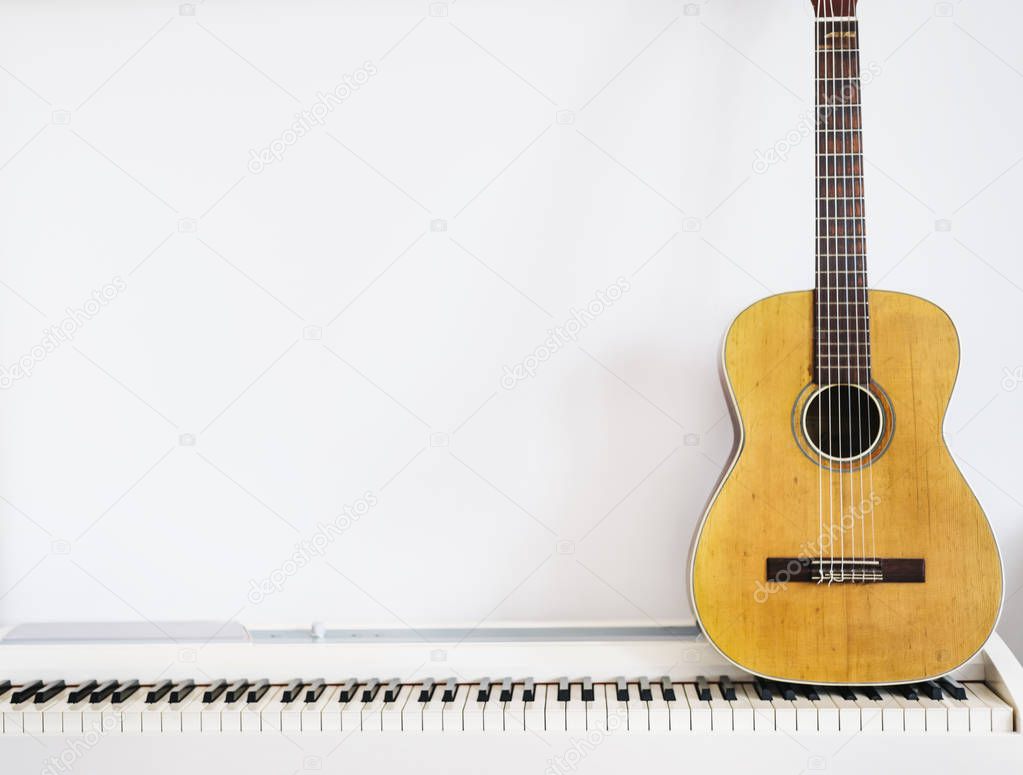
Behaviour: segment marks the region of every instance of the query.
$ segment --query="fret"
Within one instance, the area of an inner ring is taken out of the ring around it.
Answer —
[[[843,153],[819,152],[816,154],[818,158],[831,157],[845,158],[851,156],[862,156],[862,151],[850,151]]]

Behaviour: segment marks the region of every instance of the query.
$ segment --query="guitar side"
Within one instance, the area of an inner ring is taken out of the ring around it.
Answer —
[[[692,555],[690,584],[693,606],[705,634],[724,656],[748,671],[783,680],[819,683],[895,683],[921,680],[946,673],[971,658],[991,634],[1003,600],[1001,561],[987,518],[947,450],[941,429],[958,367],[958,336],[943,310],[919,297],[890,292],[870,291],[873,379],[891,402],[894,426],[884,452],[857,473],[829,474],[800,446],[793,417],[798,398],[812,381],[813,293],[780,294],[754,304],[736,318],[724,340],[724,366],[741,432],[739,448],[700,525]],[[894,558],[919,558],[927,569],[923,583],[767,583],[766,558],[815,556],[821,533],[834,518],[837,499],[839,521],[847,504],[868,504],[840,535],[842,555]]]

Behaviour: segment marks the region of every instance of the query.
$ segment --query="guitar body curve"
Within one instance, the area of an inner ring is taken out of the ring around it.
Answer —
[[[707,637],[726,658],[749,672],[785,681],[826,684],[892,684],[930,679],[956,669],[978,651],[991,634],[1001,609],[1003,592],[1001,559],[988,520],[947,449],[941,430],[958,369],[959,339],[950,318],[938,306],[909,294],[869,291],[873,384],[889,404],[888,438],[867,466],[821,466],[800,441],[799,402],[813,381],[814,303],[811,291],[772,296],[749,307],[735,319],[724,340],[724,367],[742,436],[736,454],[699,527],[692,552],[690,586],[694,610]],[[839,583],[798,578],[807,571],[794,566],[769,581],[767,558],[821,557],[837,565],[840,548],[845,557],[914,558],[919,564],[923,580]],[[837,500],[840,529],[834,532]],[[851,527],[840,514],[852,513]]]

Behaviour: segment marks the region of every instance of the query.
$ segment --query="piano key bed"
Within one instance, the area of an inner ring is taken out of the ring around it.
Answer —
[[[133,678],[65,684],[63,680],[9,684],[0,699],[3,735],[81,735],[92,731],[108,734],[253,734],[264,733],[327,734],[394,732],[415,733],[545,733],[598,731],[612,734],[775,732],[798,734],[1013,733],[1014,709],[981,681],[956,682],[951,691],[911,685],[892,687],[811,687],[700,676],[696,681],[672,681],[670,677],[600,680],[564,678],[549,682],[495,678],[464,682],[451,679],[407,682],[374,678],[336,681],[297,678],[282,684],[246,679],[146,684]]]

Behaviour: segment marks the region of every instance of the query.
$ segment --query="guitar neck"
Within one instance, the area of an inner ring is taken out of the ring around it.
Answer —
[[[815,23],[815,54],[814,77],[816,120],[816,229],[815,346],[814,351],[815,379],[818,385],[841,384],[867,385],[870,381],[870,336],[865,237],[859,42],[859,32],[854,3],[818,0]]]

